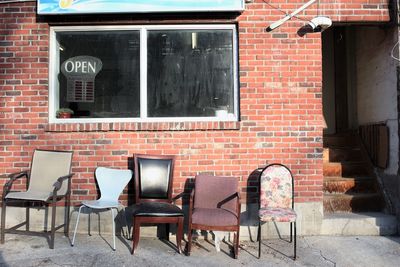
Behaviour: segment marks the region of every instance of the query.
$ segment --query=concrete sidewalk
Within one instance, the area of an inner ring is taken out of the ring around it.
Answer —
[[[92,236],[84,235],[77,235],[75,246],[71,248],[69,239],[57,233],[54,251],[48,248],[48,244],[45,237],[37,236],[16,235],[6,234],[6,243],[0,246],[0,266],[164,266],[298,266],[400,266],[400,237],[359,236],[349,237],[315,236],[298,238],[298,257],[295,262],[283,254],[292,255],[292,245],[282,240],[263,240],[262,255],[261,259],[257,259],[257,243],[246,241],[241,242],[242,247],[240,251],[238,260],[233,259],[230,254],[228,246],[224,243],[221,244],[221,252],[217,252],[211,241],[200,240],[197,244],[193,245],[191,256],[179,255],[175,249],[175,240],[171,239],[172,243],[154,238],[141,238],[138,248],[134,256],[130,254],[131,242],[121,237],[117,238],[117,250],[113,252],[110,246],[112,240],[111,236],[100,236],[96,232]]]

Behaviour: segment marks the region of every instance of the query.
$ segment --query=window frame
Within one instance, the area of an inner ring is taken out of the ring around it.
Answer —
[[[54,26],[50,27],[49,47],[49,113],[49,123],[95,123],[128,122],[194,122],[239,121],[239,98],[238,41],[237,24],[196,24],[174,25],[168,25],[123,25],[81,26]],[[222,30],[232,30],[232,40],[233,80],[234,112],[233,116],[228,116],[224,118],[213,116],[215,117],[148,117],[147,110],[147,32],[150,30]],[[139,31],[140,39],[140,53],[139,57],[140,63],[140,117],[134,118],[74,118],[62,119],[56,118],[56,111],[59,107],[59,86],[56,78],[58,73],[60,65],[58,52],[60,48],[56,38],[57,32],[81,32],[108,31],[114,30]]]

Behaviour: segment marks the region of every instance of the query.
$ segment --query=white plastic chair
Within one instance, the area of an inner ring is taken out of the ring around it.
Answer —
[[[70,246],[74,246],[75,237],[79,222],[79,218],[82,208],[86,207],[90,209],[111,209],[112,219],[113,243],[113,249],[115,252],[115,235],[114,208],[118,211],[118,207],[121,206],[124,211],[124,216],[126,225],[127,225],[124,206],[118,201],[118,199],[123,190],[130,180],[132,176],[133,172],[130,170],[126,170],[114,169],[103,167],[98,167],[95,172],[95,176],[99,187],[101,196],[98,200],[88,201],[83,201],[78,213],[72,242]],[[89,232],[90,230],[90,224],[89,226]],[[89,217],[90,219],[90,212]]]

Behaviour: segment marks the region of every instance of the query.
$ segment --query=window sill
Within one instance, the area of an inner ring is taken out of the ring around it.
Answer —
[[[112,131],[181,131],[204,130],[236,130],[240,129],[240,122],[236,121],[220,121],[218,122],[128,122],[94,123],[52,123],[46,124],[44,128],[46,132],[96,132],[101,131],[105,132]]]

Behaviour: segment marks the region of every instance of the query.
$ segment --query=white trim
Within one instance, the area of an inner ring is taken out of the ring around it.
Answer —
[[[147,100],[147,30],[145,29],[141,29],[140,36],[140,116],[141,120],[142,120],[146,119],[148,115],[147,113],[148,109],[147,110],[148,105]]]
[[[236,25],[232,24],[189,24],[187,25],[117,25],[95,26],[56,26],[50,27],[49,62],[49,123],[87,123],[130,122],[200,122],[239,121],[239,92],[238,61],[238,46]],[[165,30],[173,30],[217,30],[221,29],[228,30],[232,30],[232,43],[233,49],[232,54],[233,66],[234,114],[230,114],[226,117],[165,117],[149,118],[147,112],[147,30]],[[56,32],[63,32],[86,31],[105,31],[108,30],[124,30],[129,31],[136,30],[140,31],[140,118],[83,118],[57,119],[54,112],[58,109],[59,91],[56,75],[59,71],[59,56],[57,55],[59,46],[56,40]]]

